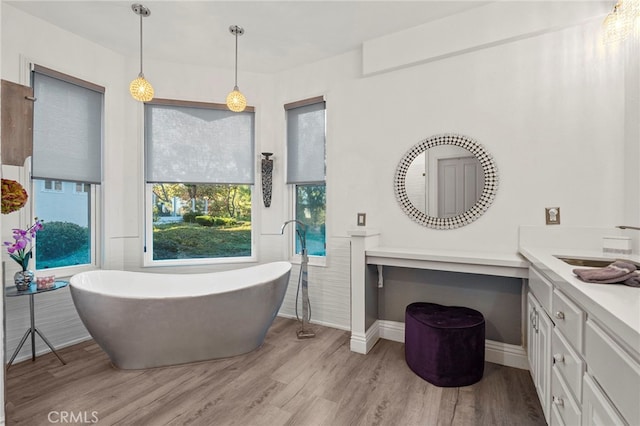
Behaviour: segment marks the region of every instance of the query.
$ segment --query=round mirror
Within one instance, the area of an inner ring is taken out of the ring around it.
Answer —
[[[497,169],[491,157],[480,144],[467,136],[455,134],[444,134],[430,137],[413,146],[404,156],[397,167],[394,181],[396,197],[401,207],[409,217],[421,225],[438,229],[454,229],[465,225],[474,221],[487,209],[494,199],[498,184]]]

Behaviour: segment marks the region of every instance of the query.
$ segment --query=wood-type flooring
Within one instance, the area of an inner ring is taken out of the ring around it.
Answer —
[[[545,425],[544,416],[528,371],[486,363],[483,379],[474,385],[456,388],[442,388],[431,385],[413,373],[404,362],[404,344],[381,339],[366,356],[349,351],[349,332],[312,324],[317,337],[298,341],[295,332],[299,325],[295,320],[276,318],[262,347],[248,354],[226,359],[144,370],[120,370],[113,367],[105,353],[91,340],[58,351],[68,363],[63,366],[52,353],[11,366],[6,375],[6,424],[12,425],[90,424],[105,425],[202,425],[213,426],[240,425],[244,426],[309,425],[409,425]]]

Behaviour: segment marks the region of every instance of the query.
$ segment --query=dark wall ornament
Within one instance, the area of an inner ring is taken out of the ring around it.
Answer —
[[[267,152],[263,152],[262,154],[265,158],[261,159],[262,179],[262,190],[264,206],[268,208],[271,204],[272,192],[272,183],[273,161],[269,157],[273,155],[273,153]]]

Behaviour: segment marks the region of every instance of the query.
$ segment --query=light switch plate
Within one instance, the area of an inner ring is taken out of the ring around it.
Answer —
[[[366,224],[366,213],[358,213],[357,216],[357,226],[365,226]]]
[[[555,225],[560,224],[560,208],[558,207],[548,207],[546,208],[545,209],[545,216],[546,224],[549,225]]]

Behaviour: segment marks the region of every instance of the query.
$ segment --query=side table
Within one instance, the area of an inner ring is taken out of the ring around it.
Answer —
[[[30,328],[28,328],[21,340],[17,348],[13,354],[7,366],[9,368],[24,344],[27,338],[31,335],[32,361],[35,361],[36,356],[35,351],[35,334],[37,333],[40,337],[47,345],[64,366],[66,363],[56,351],[49,341],[45,337],[35,326],[34,296],[37,294],[52,291],[66,287],[69,283],[68,281],[56,280],[53,287],[45,289],[37,289],[35,280],[27,290],[22,291],[18,291],[15,286],[7,287],[5,289],[5,296],[8,297],[24,296],[28,295],[30,299],[29,301],[30,309]]]

